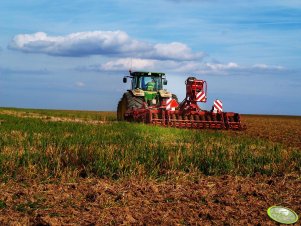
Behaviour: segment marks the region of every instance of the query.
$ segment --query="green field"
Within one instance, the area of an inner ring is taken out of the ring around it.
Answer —
[[[269,175],[282,175],[295,172],[301,172],[301,155],[300,148],[285,145],[265,139],[248,136],[242,132],[204,131],[166,128],[115,121],[115,112],[93,112],[71,111],[15,109],[0,109],[0,177],[4,180],[11,178],[67,178],[72,179],[80,177],[98,177],[115,179],[137,175],[147,178],[165,178],[180,173],[194,173],[208,175],[236,175],[249,176],[257,173]]]
[[[0,108],[0,225],[189,225],[274,225],[265,212],[272,205],[286,206],[300,213],[301,169],[301,117],[277,116],[242,115],[242,122],[247,125],[247,130],[236,131],[194,130],[169,128],[116,121],[116,112],[99,112]]]

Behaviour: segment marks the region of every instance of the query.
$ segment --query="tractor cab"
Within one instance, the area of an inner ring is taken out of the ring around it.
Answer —
[[[131,86],[132,84],[131,90],[139,89],[150,92],[156,92],[163,89],[163,85],[167,85],[167,81],[165,77],[165,73],[151,72],[142,72],[140,71],[136,72],[131,72],[130,70],[130,76],[126,76],[122,79],[125,84],[127,82],[127,78],[131,78],[132,79]]]
[[[138,71],[134,72],[130,71],[130,75],[123,78],[123,82],[126,83],[128,78],[132,79],[131,80],[131,88],[128,92],[127,101],[131,102],[132,99],[135,99],[135,103],[140,103],[138,107],[135,108],[141,108],[142,106],[153,107],[159,107],[164,105],[162,101],[166,101],[164,103],[166,103],[167,99],[172,98],[172,93],[171,93],[162,87],[168,83],[165,77],[165,73],[153,72],[148,72]]]

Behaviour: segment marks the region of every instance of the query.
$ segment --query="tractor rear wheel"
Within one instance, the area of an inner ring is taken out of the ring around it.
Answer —
[[[133,96],[134,95],[130,92],[126,92],[121,99],[118,104],[117,109],[117,120],[120,121],[124,121],[125,119],[125,114],[128,109],[139,109],[143,107],[144,100],[143,97],[139,97]]]
[[[122,97],[118,104],[117,111],[117,120],[119,121],[123,121],[125,120],[124,115],[126,111],[127,107],[127,102],[125,98],[123,97]]]
[[[126,93],[125,93],[128,105],[127,103],[127,109],[141,109],[143,107],[144,99],[143,97],[137,97],[132,94],[133,93],[128,92]]]

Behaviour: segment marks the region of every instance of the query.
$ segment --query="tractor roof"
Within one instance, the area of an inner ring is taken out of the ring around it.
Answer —
[[[165,75],[165,73],[157,72],[150,72],[140,71],[136,71],[134,72],[130,72],[130,75],[133,76],[156,76],[160,77]]]

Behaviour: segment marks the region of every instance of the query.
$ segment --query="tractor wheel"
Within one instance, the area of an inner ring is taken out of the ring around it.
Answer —
[[[144,99],[143,97],[137,97],[132,95],[132,93],[128,92],[126,93],[125,93],[127,100],[128,106],[127,104],[127,109],[141,109],[143,107]]]
[[[123,96],[119,102],[118,104],[117,111],[117,120],[119,121],[123,121],[125,120],[124,115],[127,109],[127,101],[125,97]]]
[[[117,119],[118,121],[122,121],[126,119],[125,118],[124,116],[127,110],[130,109],[139,109],[143,107],[144,99],[140,97],[136,97],[131,94],[133,93],[127,92],[126,92],[121,99],[118,104],[117,111]]]

